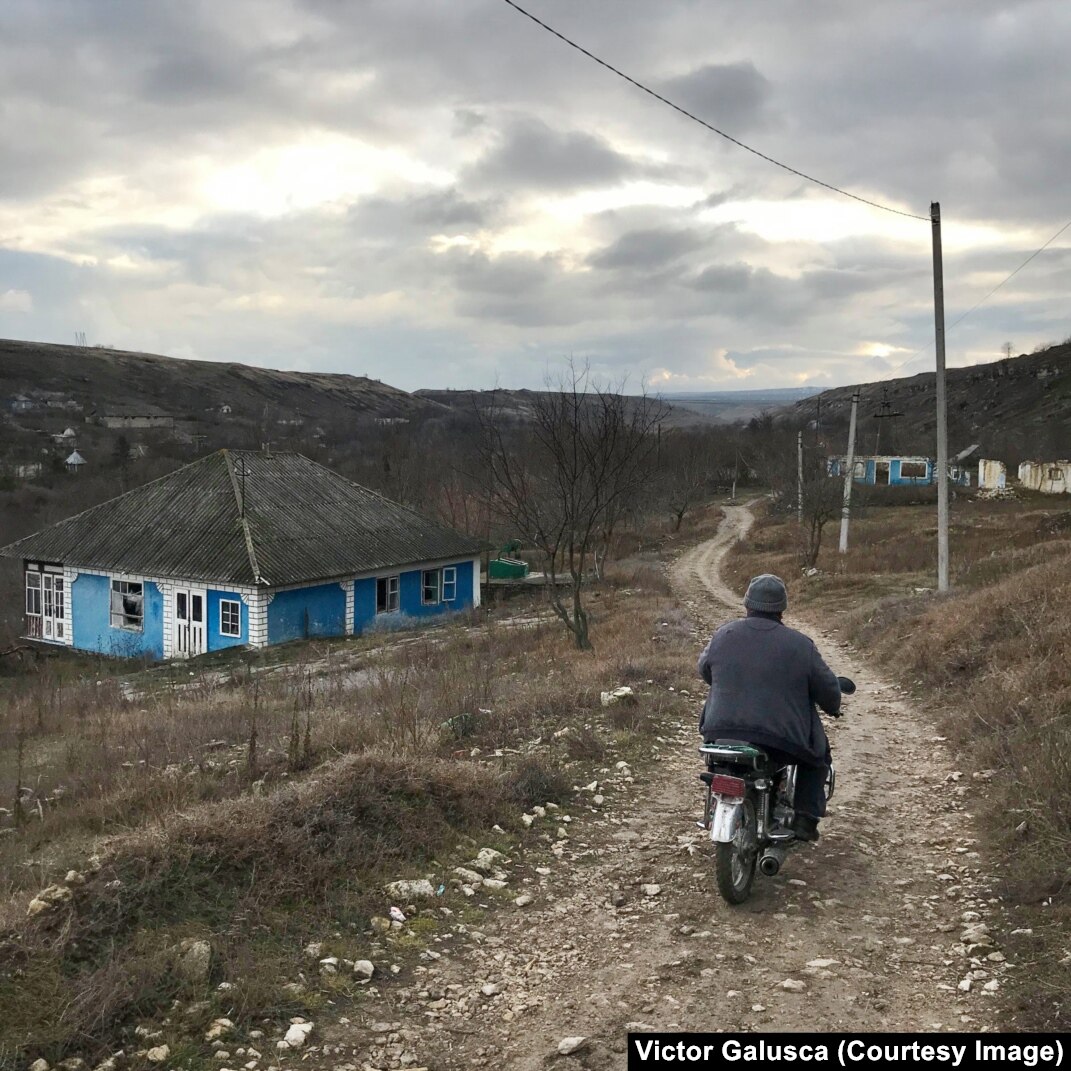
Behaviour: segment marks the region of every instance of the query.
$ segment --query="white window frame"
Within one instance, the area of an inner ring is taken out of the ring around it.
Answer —
[[[145,591],[145,582],[112,578],[110,582],[110,627],[124,631],[140,633],[144,633]],[[115,600],[117,595],[121,600],[124,595],[130,595],[135,593],[128,590],[122,590],[123,585],[127,588],[140,588],[141,604],[140,622],[136,625],[126,623],[125,618],[134,616],[127,613],[120,602],[120,609],[117,613]],[[121,620],[116,624],[117,618]]]
[[[445,603],[457,601],[457,566],[451,566],[445,567],[441,570],[441,601]]]
[[[443,590],[443,572],[440,568],[421,570],[421,585],[422,605],[427,606],[439,605],[443,600],[442,594]],[[433,578],[434,592],[434,597],[429,600],[428,595],[429,586],[428,581],[429,577]]]
[[[397,612],[400,608],[400,574],[393,574],[376,578],[376,615]],[[387,599],[384,607],[380,607],[379,586],[381,582],[386,584]]]
[[[26,616],[42,618],[43,610],[43,588],[40,571],[28,569],[25,571],[26,581],[25,591],[26,595]],[[31,592],[36,595],[36,609],[32,609],[30,603]],[[36,581],[36,586],[30,583],[31,579]]]
[[[219,630],[221,636],[231,638],[240,638],[242,629],[241,618],[241,600],[221,599],[219,605]],[[236,626],[236,631],[228,631],[225,626],[224,607],[233,607],[237,613]]]

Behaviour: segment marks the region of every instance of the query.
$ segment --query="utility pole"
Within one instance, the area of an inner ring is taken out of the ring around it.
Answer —
[[[798,431],[797,444],[797,461],[798,477],[797,481],[798,501],[798,522],[802,527],[803,519],[803,503],[804,481],[803,452],[803,430]]]
[[[940,210],[939,202],[932,202],[931,209],[934,291],[936,359],[936,404],[938,508],[938,592],[947,592],[949,588],[949,505],[945,342],[943,270]]]
[[[739,463],[739,449],[735,448],[734,467],[734,471],[732,485],[731,500],[732,504],[736,502],[736,490],[738,477]]]
[[[854,475],[854,460],[858,405],[860,398],[859,392],[855,392],[852,397],[850,418],[849,437],[845,472],[839,548],[840,554],[846,554],[848,549],[848,540],[851,494]]]

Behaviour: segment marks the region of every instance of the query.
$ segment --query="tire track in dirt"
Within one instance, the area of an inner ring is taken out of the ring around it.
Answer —
[[[701,812],[697,725],[701,684],[680,705],[680,718],[665,727],[638,782],[621,770],[608,777],[605,808],[572,807],[577,823],[544,868],[512,872],[510,888],[532,902],[491,912],[476,931],[461,926],[457,941],[445,941],[412,986],[390,998],[395,1006],[379,1009],[381,1047],[370,1050],[373,1057],[406,1047],[431,1067],[624,1068],[625,1030],[908,1030],[985,1028],[989,998],[979,977],[967,993],[957,987],[970,967],[960,936],[964,911],[984,916],[988,896],[966,813],[967,791],[950,778],[951,763],[925,716],[829,633],[807,627],[835,671],[854,677],[859,686],[840,722],[827,723],[840,779],[819,843],[794,849],[777,878],[757,877],[751,900],[736,909],[721,902],[714,883],[712,846],[694,824]],[[728,506],[717,537],[683,554],[670,570],[676,592],[696,622],[696,654],[712,628],[738,613],[739,599],[720,578],[719,567],[730,546],[747,531],[753,518],[747,506]],[[578,1052],[560,1057],[558,1043],[568,1035],[588,1038]],[[400,1066],[388,1058],[364,1066]]]

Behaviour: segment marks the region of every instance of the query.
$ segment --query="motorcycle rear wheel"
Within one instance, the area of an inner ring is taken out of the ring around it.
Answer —
[[[716,876],[719,892],[729,904],[738,905],[746,901],[750,894],[754,878],[758,855],[757,834],[757,815],[754,799],[749,795],[743,802],[743,818],[740,829],[732,842],[716,844]]]

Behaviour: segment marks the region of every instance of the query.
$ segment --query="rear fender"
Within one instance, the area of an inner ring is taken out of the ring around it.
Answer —
[[[715,796],[716,805],[712,814],[710,828],[710,839],[716,843],[732,843],[743,823],[743,798],[729,798],[721,796]]]

